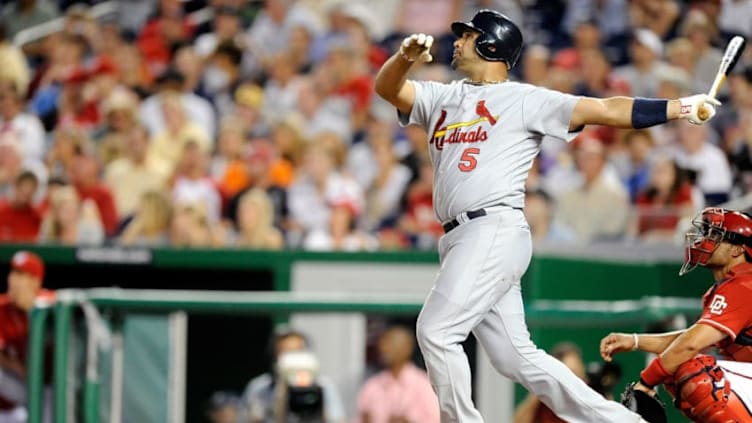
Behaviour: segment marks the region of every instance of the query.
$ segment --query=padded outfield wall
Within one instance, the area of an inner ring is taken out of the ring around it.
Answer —
[[[264,252],[226,250],[134,250],[99,248],[30,247],[45,258],[48,265],[47,284],[50,288],[119,286],[125,288],[196,289],[241,291],[282,290],[329,292],[340,290],[365,293],[395,291],[416,293],[427,292],[438,266],[436,254],[423,252],[341,253]],[[698,298],[710,283],[710,273],[700,270],[678,279],[679,249],[613,247],[594,248],[538,248],[524,281],[526,300],[624,300],[655,296],[681,296]],[[267,362],[266,344],[273,325],[273,318],[250,317],[192,316],[189,320],[187,421],[200,421],[198,407],[213,389],[241,389],[250,377],[262,371]],[[314,315],[293,315],[291,320],[313,334],[324,371],[334,376],[350,400],[363,372],[365,328],[363,315],[351,314]],[[531,322],[531,334],[540,347],[547,348],[562,340],[576,341],[583,349],[586,361],[597,361],[597,341],[612,328],[598,326],[598,322]],[[488,369],[488,364],[481,355],[475,363],[478,404],[490,419],[504,419],[511,407],[511,397],[509,388]],[[620,361],[627,375],[636,375],[646,358],[641,354],[629,354]],[[0,271],[6,272],[9,259],[18,246],[2,246],[0,250]],[[642,330],[640,326],[627,323],[617,330]],[[516,395],[518,399],[525,393],[518,389]]]

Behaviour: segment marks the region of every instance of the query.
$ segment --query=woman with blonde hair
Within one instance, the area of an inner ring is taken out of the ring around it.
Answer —
[[[284,247],[283,237],[280,231],[273,225],[274,217],[274,211],[272,203],[265,191],[258,189],[252,189],[242,195],[239,201],[237,221],[238,231],[235,243],[237,247],[256,249],[267,249],[278,250]]]
[[[169,198],[164,192],[156,190],[151,190],[145,192],[141,197],[139,205],[132,220],[128,223],[121,236],[121,244],[125,246],[163,246],[169,244],[169,231],[172,214],[172,207]]]
[[[75,189],[71,186],[63,186],[55,189],[51,194],[49,208],[42,222],[40,232],[40,243],[57,243],[65,245],[94,245],[101,244],[104,239],[104,229],[95,204],[90,200],[81,201]]]

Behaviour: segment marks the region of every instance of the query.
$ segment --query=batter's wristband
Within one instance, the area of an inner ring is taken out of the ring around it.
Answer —
[[[651,389],[657,385],[662,384],[666,380],[672,376],[663,366],[660,360],[660,357],[656,357],[640,374],[640,382]]]
[[[631,121],[633,128],[639,129],[641,128],[645,128],[668,122],[668,100],[662,99],[652,99],[637,97],[633,101]]]

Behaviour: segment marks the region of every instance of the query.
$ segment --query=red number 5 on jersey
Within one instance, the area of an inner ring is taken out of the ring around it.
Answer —
[[[459,163],[458,168],[463,172],[469,172],[473,170],[477,165],[477,161],[476,157],[480,152],[480,148],[471,147],[464,150]]]

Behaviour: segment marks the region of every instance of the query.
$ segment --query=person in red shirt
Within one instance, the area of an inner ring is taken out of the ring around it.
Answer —
[[[660,334],[634,334],[612,333],[601,340],[600,353],[607,362],[617,352],[639,350],[659,355],[641,372],[640,380],[633,388],[656,396],[654,388],[662,383],[676,400],[677,407],[693,422],[704,423],[752,422],[752,306],[752,216],[740,212],[718,208],[705,208],[693,221],[694,230],[686,235],[685,261],[680,271],[680,276],[700,265],[712,271],[715,282],[703,297],[703,314],[689,329]],[[716,346],[722,361],[701,353],[711,346]]]
[[[109,188],[99,179],[98,172],[99,168],[96,160],[92,157],[84,155],[78,155],[74,161],[74,165],[71,170],[71,175],[72,181],[81,200],[83,201],[89,199],[95,203],[103,226],[107,235],[112,236],[117,232],[119,220],[113,194]]]
[[[0,199],[0,242],[35,242],[37,238],[39,229],[41,222],[41,216],[38,210],[33,206],[33,199],[38,187],[38,181],[36,176],[31,171],[23,171],[16,179],[12,196],[10,199]]]
[[[26,422],[26,412],[23,406],[25,402],[26,390],[24,381],[26,370],[26,358],[29,330],[28,315],[37,299],[44,298],[51,301],[54,297],[52,293],[42,288],[45,269],[42,259],[37,255],[28,251],[19,251],[12,257],[10,265],[11,269],[8,278],[8,291],[4,294],[0,294],[0,421],[12,423]]]

